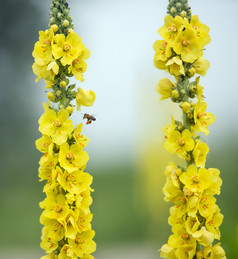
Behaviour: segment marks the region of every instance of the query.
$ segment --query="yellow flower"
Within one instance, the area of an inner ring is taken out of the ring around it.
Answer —
[[[200,244],[204,246],[208,246],[211,245],[214,239],[214,234],[208,231],[207,230],[204,226],[200,229],[200,230],[192,234],[192,235],[199,243]]]
[[[44,216],[53,219],[58,219],[56,220],[64,219],[68,213],[69,212],[69,208],[67,204],[66,200],[63,194],[58,194],[55,199],[53,196],[48,196],[45,201],[44,203],[45,207],[45,209],[42,214]]]
[[[166,63],[166,66],[170,68],[168,69],[171,74],[177,76],[182,75],[186,74],[185,73],[182,60],[178,57],[180,56],[175,56]]]
[[[171,48],[166,41],[162,40],[157,40],[153,45],[153,47],[156,53],[155,52],[154,59],[154,65],[159,69],[166,69],[166,63],[168,58],[172,55],[172,51]]]
[[[217,207],[216,210],[213,215],[209,215],[206,220],[205,227],[206,225],[207,230],[214,234],[215,239],[220,239],[220,232],[218,228],[221,224],[223,220],[224,216],[220,213],[220,210],[217,205]]]
[[[175,207],[171,207],[170,210],[170,216],[168,220],[168,222],[172,227],[172,231],[173,233],[177,233],[183,226],[185,222],[184,219],[184,217],[178,217],[177,212]]]
[[[201,199],[200,198],[199,207],[199,211],[200,215],[206,218],[207,217],[211,215],[215,212],[216,208],[215,202],[216,204],[216,198],[214,196],[208,195],[203,195]]]
[[[59,175],[62,175],[62,173],[61,169],[57,166],[57,167],[53,169],[51,174],[48,180],[43,189],[43,192],[48,192],[52,191],[55,187],[59,185],[58,181],[57,183],[57,177],[58,179]]]
[[[182,174],[181,174],[179,178],[182,183],[189,189],[194,189],[194,188],[198,191],[202,192],[207,189],[211,184],[211,182],[207,174],[207,170],[204,168],[200,168],[197,172],[197,169],[195,165],[191,165],[187,168],[187,172],[185,172]]]
[[[81,88],[79,88],[78,91],[77,95],[76,93],[76,98],[77,110],[81,110],[81,105],[84,106],[89,107],[93,105],[96,98],[96,97],[95,93],[91,90],[84,90]]]
[[[54,33],[52,29],[51,28],[48,30],[39,32],[39,41],[36,42],[34,48],[34,50],[32,54],[35,59],[35,61],[39,66],[43,66],[48,64],[51,62],[52,58],[52,44],[54,37]]]
[[[57,145],[61,145],[62,143],[66,142],[67,138],[67,135],[71,133],[72,132],[74,128],[70,119],[68,119],[69,115],[69,113],[64,109],[59,110],[58,113],[48,108],[46,104],[42,104],[44,105],[45,112],[40,118],[38,122],[39,122],[40,126],[39,125],[39,130],[41,133],[51,137],[53,142],[57,144]]]
[[[47,255],[41,257],[40,259],[58,259],[58,256],[54,254],[56,253],[53,251],[53,252]]]
[[[71,173],[69,173],[66,171],[65,170],[64,174],[58,176],[58,180],[60,184],[64,190],[69,192],[70,193],[78,194],[85,190],[91,185],[92,181],[92,176],[88,174],[81,171],[75,171]]]
[[[61,220],[58,220],[64,225],[65,231],[65,237],[68,238],[75,239],[76,235],[78,231],[78,227],[76,222],[77,220],[77,216],[75,212],[71,210],[70,210],[68,214],[65,219]]]
[[[193,66],[195,69],[196,73],[201,74],[199,75],[204,76],[206,75],[206,71],[209,69],[210,65],[209,61],[203,58],[204,57],[200,57],[194,62]]]
[[[175,255],[175,251],[176,249],[171,246],[167,244],[165,244],[165,246],[164,244],[160,250],[160,256],[163,258],[173,259],[177,259],[177,257]]]
[[[76,259],[79,257],[73,252],[72,247],[67,244],[65,244],[61,249],[59,255],[58,254],[58,259]]]
[[[200,223],[197,217],[198,216],[192,217],[191,216],[187,218],[185,223],[185,227],[188,233],[191,234],[195,233],[198,229],[200,225]]]
[[[220,190],[222,183],[222,181],[220,177],[219,178],[220,171],[218,169],[214,168],[210,168],[207,170],[208,176],[209,180],[210,178],[211,184],[207,190],[204,192],[208,195],[218,195],[220,194]]]
[[[164,21],[164,26],[159,29],[158,32],[166,41],[172,47],[173,47],[173,43],[175,39],[180,32],[183,27],[182,25],[186,24],[188,21],[179,16],[177,16],[174,18],[170,15],[166,15]]]
[[[168,139],[174,131],[175,129],[175,122],[173,117],[171,114],[171,125],[169,124],[164,127],[163,130],[165,137],[165,139]]]
[[[185,157],[187,151],[191,151],[193,149],[194,145],[194,140],[192,139],[192,135],[190,131],[187,129],[185,129],[181,134],[179,131],[175,131],[171,133],[171,135],[166,141],[163,147],[171,153],[176,153],[181,157]]]
[[[63,66],[70,65],[73,61],[73,60],[77,58],[84,49],[84,45],[81,43],[81,39],[78,35],[78,34],[72,31],[67,35],[67,37],[66,38],[64,34],[57,34],[54,38],[55,44],[52,45],[52,52],[55,59],[60,59],[61,62]]]
[[[174,41],[173,48],[175,52],[179,55],[181,55],[181,59],[186,62],[193,63],[197,58],[201,57],[203,53],[202,50],[203,48],[199,39],[199,38],[194,37],[196,36],[194,30],[190,28],[186,28],[186,29],[179,33],[175,40]]]
[[[84,147],[89,143],[89,139],[84,135],[81,132],[83,125],[83,123],[80,123],[77,127],[76,125],[73,133],[73,136],[77,144],[79,144],[83,147]]]
[[[211,40],[211,39],[209,35],[209,31],[210,31],[209,27],[204,24],[202,24],[199,20],[198,15],[192,15],[191,18],[190,22],[190,26],[193,28],[196,33],[196,36],[199,40],[202,43],[203,47],[208,44]]]
[[[81,233],[77,233],[76,238],[74,239],[70,239],[69,237],[68,242],[69,244],[72,248],[74,252],[78,257],[82,257],[85,255],[86,255],[90,254],[96,250],[96,243],[91,239],[94,237],[95,233],[93,230],[88,230],[90,231],[85,231]]]
[[[160,101],[165,99],[171,97],[172,89],[173,85],[171,81],[170,80],[165,78],[166,79],[161,79],[156,87],[157,92],[161,95],[160,99],[159,99]]]
[[[36,143],[36,147],[40,152],[44,153],[47,153],[52,142],[52,139],[46,135],[43,135],[42,137],[36,140],[35,145]]]
[[[73,74],[77,80],[81,81],[82,83],[84,80],[83,73],[86,71],[87,67],[86,61],[85,63],[84,60],[88,59],[90,56],[90,52],[82,43],[81,46],[82,49],[79,56],[75,59],[73,60],[71,65],[69,66],[68,71],[68,72]]]
[[[182,218],[186,213],[187,209],[187,203],[186,199],[184,195],[181,190],[181,192],[180,195],[176,196],[175,198],[171,200],[175,205],[175,210],[178,218]]]
[[[206,157],[209,151],[209,149],[206,143],[199,141],[201,140],[196,140],[194,149],[192,155],[193,153],[193,157],[195,161],[195,163],[197,167],[202,167],[202,169],[205,165],[206,159]]]
[[[44,65],[42,66],[38,65],[35,61],[35,64],[34,62],[32,66],[33,72],[34,74],[38,76],[38,78],[34,81],[38,82],[42,77],[44,79],[47,84],[48,81],[52,82],[55,76],[55,74],[52,69],[48,69],[48,65]]]
[[[211,259],[209,258],[218,259],[226,259],[227,257],[225,255],[225,251],[223,249],[220,245],[220,243],[217,244],[213,247],[210,246],[206,247],[203,248],[203,253],[204,259]]]
[[[41,215],[40,219],[40,223],[45,226],[49,237],[55,242],[57,242],[63,239],[64,237],[65,231],[64,227],[58,220],[54,219],[50,219],[42,215]]]
[[[82,146],[78,144],[74,144],[70,146],[69,147],[68,143],[65,143],[60,146],[59,157],[59,162],[61,166],[62,167],[70,173],[76,171],[85,166],[89,159],[88,154],[84,151]]]
[[[42,249],[46,250],[46,253],[50,253],[57,249],[58,247],[58,243],[57,241],[53,241],[49,236],[48,238],[48,232],[46,228],[44,227],[42,230],[42,235],[41,237],[42,241],[40,245]]]
[[[216,119],[214,115],[211,113],[206,112],[207,107],[207,103],[206,102],[198,101],[195,106],[194,113],[194,126],[192,126],[193,130],[199,133],[200,132],[204,132],[206,136],[207,135],[209,134],[208,126],[214,123]]]

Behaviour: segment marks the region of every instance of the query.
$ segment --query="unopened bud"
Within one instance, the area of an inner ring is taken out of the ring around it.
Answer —
[[[57,18],[60,19],[62,17],[62,13],[58,12],[57,14]]]
[[[177,128],[179,132],[180,130],[180,133],[183,129],[183,128],[180,124]]]
[[[62,91],[58,90],[56,92],[57,97],[60,97],[61,96],[61,92]]]
[[[191,105],[190,103],[186,102],[184,102],[181,106],[183,110],[185,113],[189,113]]]
[[[63,26],[66,27],[69,25],[69,21],[68,20],[64,20],[63,22]]]
[[[51,27],[54,33],[55,32],[58,30],[58,26],[55,24],[54,23]]]
[[[173,14],[177,12],[177,9],[174,7],[172,7],[170,11],[171,11],[172,15]]]
[[[176,99],[179,97],[179,92],[177,90],[173,90],[172,93],[173,98]]]
[[[53,101],[55,97],[53,93],[52,92],[48,92],[48,96],[47,94],[49,100],[52,101]]]
[[[187,161],[191,161],[191,156],[188,154],[186,154],[185,158]]]
[[[186,92],[183,88],[181,91],[182,94],[185,94]]]
[[[176,6],[179,10],[181,7],[181,3],[177,2],[179,3],[176,3]]]
[[[183,17],[186,17],[187,13],[186,11],[183,11],[179,14]]]
[[[190,77],[193,77],[195,75],[196,71],[194,67],[193,67],[189,69],[188,72]]]
[[[65,109],[69,112],[70,116],[73,112],[73,107],[72,106],[69,106]]]
[[[60,87],[63,88],[65,88],[67,84],[65,81],[61,81],[60,83]]]

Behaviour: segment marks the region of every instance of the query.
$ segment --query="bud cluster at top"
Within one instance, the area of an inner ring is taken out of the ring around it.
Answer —
[[[172,16],[174,17],[178,15],[188,18],[190,21],[191,15],[191,9],[188,4],[188,1],[186,0],[169,0],[169,2],[167,10],[168,10],[167,13]]]

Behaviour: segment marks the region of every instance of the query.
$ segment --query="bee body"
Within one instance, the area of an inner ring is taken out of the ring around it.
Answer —
[[[92,121],[96,121],[96,118],[92,115],[85,113],[83,117],[83,119],[86,119],[88,121],[86,123],[87,125],[92,123]]]

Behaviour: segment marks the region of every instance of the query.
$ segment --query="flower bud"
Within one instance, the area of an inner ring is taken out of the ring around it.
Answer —
[[[73,112],[73,107],[72,106],[69,106],[65,109],[69,112],[70,116]]]
[[[177,12],[177,9],[174,7],[172,7],[170,11],[171,11],[172,15],[173,14]]]
[[[182,17],[186,17],[187,13],[187,12],[183,10],[180,14]]]
[[[63,22],[63,26],[66,27],[69,25],[69,21],[68,20],[64,20]]]
[[[63,12],[65,16],[66,14],[66,17],[69,13],[69,10],[67,9],[66,8]]]
[[[179,92],[177,90],[173,90],[172,92],[172,96],[175,100],[176,99],[179,97]]]
[[[53,32],[57,32],[58,28],[59,27],[55,24],[54,23],[51,27],[53,31]]]
[[[196,71],[194,67],[190,68],[188,71],[189,77],[193,77],[195,75]]]
[[[52,101],[53,101],[55,97],[53,93],[52,92],[48,92],[48,96],[47,94],[49,100]]]
[[[179,10],[181,7],[181,3],[177,2],[176,5],[176,6]]]
[[[61,96],[61,91],[59,90],[56,91],[56,96],[59,97]]]
[[[63,88],[65,88],[67,84],[65,81],[61,81],[60,83],[60,87]]]
[[[190,103],[186,102],[184,102],[181,106],[183,110],[185,113],[189,113],[191,105]]]
[[[185,94],[186,92],[183,88],[181,91],[182,94]]]
[[[161,79],[156,87],[157,92],[161,95],[160,99],[159,99],[160,101],[167,98],[171,97],[172,87],[173,86],[172,82],[168,79]]]
[[[62,13],[58,12],[57,14],[57,18],[60,19],[62,17]]]
[[[196,255],[196,258],[199,259],[203,259],[204,257],[203,256],[203,252],[202,251],[198,251]]]

